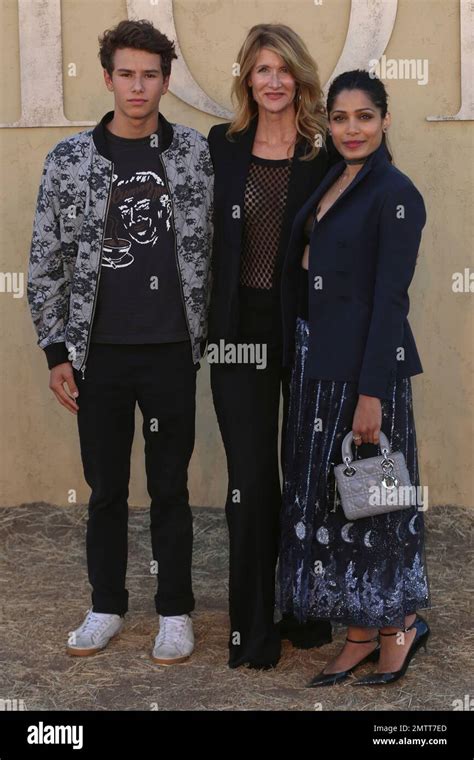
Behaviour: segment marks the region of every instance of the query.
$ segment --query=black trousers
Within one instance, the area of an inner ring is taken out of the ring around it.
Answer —
[[[281,645],[279,628],[274,623],[275,589],[275,572],[278,553],[281,492],[278,462],[278,427],[281,389],[284,397],[284,417],[288,404],[289,382],[288,372],[282,369],[280,359],[269,357],[266,368],[259,369],[249,364],[211,364],[211,382],[214,404],[226,453],[229,480],[225,511],[229,531],[230,551],[229,602],[230,612],[229,667],[249,664],[262,667],[276,665],[280,656]]]
[[[137,403],[143,415],[143,433],[145,441],[145,463],[148,492],[151,498],[150,523],[153,559],[158,562],[158,588],[155,598],[156,612],[166,616],[185,614],[194,609],[191,574],[193,532],[187,485],[187,471],[194,445],[196,372],[199,365],[193,365],[190,342],[140,345],[91,344],[85,376],[74,370],[79,393],[78,429],[85,478],[91,489],[86,537],[88,573],[92,589],[93,611],[124,615],[128,608],[128,592],[126,588],[128,505],[131,449],[134,433],[135,408]],[[150,570],[144,558],[144,573]]]

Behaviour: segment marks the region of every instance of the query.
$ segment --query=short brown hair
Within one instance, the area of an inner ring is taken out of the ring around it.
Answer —
[[[99,38],[100,47],[99,54],[101,65],[111,76],[114,68],[113,57],[117,49],[131,48],[146,51],[151,53],[160,54],[162,74],[165,79],[171,72],[171,61],[177,58],[174,47],[175,43],[171,41],[147,20],[138,20],[134,21],[124,20],[115,27],[104,32]]]

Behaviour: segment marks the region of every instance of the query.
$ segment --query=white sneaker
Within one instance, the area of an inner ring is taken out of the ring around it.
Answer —
[[[190,656],[194,648],[194,637],[192,621],[188,614],[176,616],[159,616],[160,625],[159,632],[155,639],[155,642],[152,654],[152,660],[158,664],[169,665],[180,663],[186,661]]]
[[[66,650],[68,654],[75,656],[86,656],[94,654],[105,648],[111,639],[119,633],[122,628],[124,623],[123,618],[116,614],[92,612],[92,607],[88,612],[84,621],[79,628],[69,633],[68,642]]]

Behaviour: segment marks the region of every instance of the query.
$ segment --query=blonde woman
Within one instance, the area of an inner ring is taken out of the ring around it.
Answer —
[[[275,570],[278,552],[281,499],[278,458],[280,396],[283,392],[283,421],[286,417],[289,377],[282,367],[282,331],[280,301],[281,271],[294,216],[324,177],[331,163],[325,145],[327,123],[317,66],[300,37],[288,26],[261,24],[251,28],[236,58],[240,68],[231,88],[236,113],[232,122],[213,126],[208,137],[215,174],[215,230],[213,254],[213,284],[210,313],[208,358],[211,363],[211,347],[226,345],[226,353],[219,352],[220,364],[212,358],[211,379],[214,404],[226,452],[229,478],[226,511],[230,540],[229,602],[230,606],[229,667],[273,668],[280,658],[281,636],[291,639],[296,646],[318,646],[331,641],[331,625],[326,621],[308,620],[304,627],[298,626],[289,613],[279,626],[274,624]]]

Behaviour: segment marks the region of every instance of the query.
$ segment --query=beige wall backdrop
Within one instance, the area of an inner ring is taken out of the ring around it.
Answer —
[[[429,60],[429,82],[423,86],[412,80],[387,80],[392,118],[390,138],[397,166],[411,177],[425,198],[428,217],[411,292],[411,319],[425,371],[413,380],[422,481],[429,489],[429,503],[473,506],[473,293],[453,293],[452,273],[473,270],[473,121],[427,122],[427,115],[456,115],[460,106],[460,0],[400,0],[393,32],[385,52],[386,58]],[[0,504],[6,506],[41,500],[65,506],[73,490],[79,503],[87,502],[89,491],[83,478],[75,417],[58,404],[48,388],[48,371],[43,352],[37,346],[26,298],[14,298],[12,293],[0,292],[1,376],[1,427]],[[241,2],[237,0],[176,0],[172,6],[182,52],[194,77],[206,93],[225,107],[230,107],[231,72],[240,44],[251,25],[261,22],[282,22],[290,25],[304,38],[319,65],[322,82],[326,83],[336,65],[345,42],[351,7],[351,0],[325,0],[319,5],[311,0]],[[32,223],[44,155],[59,140],[79,130],[74,128],[9,128],[0,130],[1,150],[1,272],[23,272],[26,280]],[[64,112],[70,120],[98,121],[112,106],[112,96],[106,91],[97,55],[99,33],[128,16],[124,0],[64,0],[61,4],[64,86]],[[190,498],[193,505],[223,506],[226,490],[226,465],[211,399],[207,361],[200,363],[196,446],[190,469]],[[20,117],[20,79],[17,1],[3,0],[0,11],[2,52],[0,122],[13,122]],[[219,120],[167,93],[160,106],[167,119],[188,124],[206,134],[211,125]],[[130,496],[131,505],[148,504],[144,472],[141,421],[137,415]],[[71,61],[77,65],[77,77],[67,77],[66,68]]]

